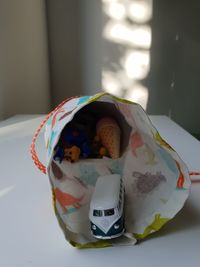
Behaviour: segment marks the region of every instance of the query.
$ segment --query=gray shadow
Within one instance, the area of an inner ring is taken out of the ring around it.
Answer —
[[[191,229],[195,227],[200,226],[200,212],[189,202],[187,202],[180,212],[160,230],[152,234],[144,240],[139,242],[139,243],[144,241],[146,240],[163,237],[163,236],[172,235],[172,234],[182,232]]]

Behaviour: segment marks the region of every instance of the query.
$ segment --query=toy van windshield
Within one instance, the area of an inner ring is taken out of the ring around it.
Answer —
[[[95,187],[90,204],[89,216],[91,227],[91,232],[94,237],[100,239],[109,239],[118,237],[122,235],[124,231],[124,187],[123,182],[121,176],[117,174],[112,175],[100,176],[97,181]]]

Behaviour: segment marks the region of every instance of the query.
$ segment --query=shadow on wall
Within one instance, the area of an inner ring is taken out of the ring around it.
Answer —
[[[200,92],[199,88],[200,84],[199,66],[200,58],[200,22],[199,18],[200,8],[200,1],[189,1],[185,0],[180,2],[179,0],[170,1],[158,0],[154,0],[153,5],[153,17],[151,23],[152,31],[151,62],[150,71],[146,83],[149,90],[149,96],[147,108],[147,112],[151,114],[164,114],[170,117],[191,133],[200,133],[200,118],[198,115],[200,112],[199,97],[200,99]]]
[[[200,8],[200,1],[181,1],[181,8],[179,0],[170,1],[158,0],[110,0],[58,1],[48,0],[47,5],[51,84],[53,105],[57,104],[67,97],[78,94],[94,94],[102,88],[111,93],[140,103],[149,114],[162,114],[170,117],[189,131],[199,133],[200,117],[194,115],[200,112],[199,98],[200,92],[199,88],[200,82],[199,68],[200,56],[200,40],[199,36],[200,22],[199,18]]]
[[[199,103],[200,92],[199,88],[200,84],[199,66],[200,58],[200,22],[199,18],[200,8],[200,2],[196,1],[182,1],[180,6],[180,0],[169,1],[159,0],[102,0],[103,20],[103,59],[102,84],[104,90],[117,95],[140,103],[149,114],[167,115],[182,126],[191,133],[200,133],[200,116],[193,116],[200,113],[200,107]]]
[[[105,40],[103,43],[103,48],[104,54],[103,59],[102,82],[103,89],[108,92],[137,102],[142,105],[144,109],[146,109],[149,95],[147,87],[145,85],[145,80],[148,75],[150,67],[151,28],[150,23],[152,16],[152,0],[121,0],[117,1],[113,0],[102,0],[103,18],[103,37]]]

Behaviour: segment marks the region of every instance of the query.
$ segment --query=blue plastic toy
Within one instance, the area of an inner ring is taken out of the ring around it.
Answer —
[[[89,140],[87,136],[84,132],[79,129],[71,128],[66,127],[63,131],[61,138],[62,138],[62,142],[65,144],[66,143],[67,145],[74,146],[74,145],[80,148],[81,154],[82,157],[87,158],[91,153],[91,149]]]
[[[58,160],[60,164],[63,160],[64,158],[64,148],[62,146],[58,145],[57,146],[55,152],[55,154],[53,158],[54,160]]]

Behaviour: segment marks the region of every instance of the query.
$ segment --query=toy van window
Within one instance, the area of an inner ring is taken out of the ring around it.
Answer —
[[[99,217],[103,216],[103,212],[100,210],[94,210],[93,212],[93,216],[95,216]]]
[[[114,209],[107,209],[109,210],[105,210],[104,213],[105,216],[110,216],[114,215]]]

